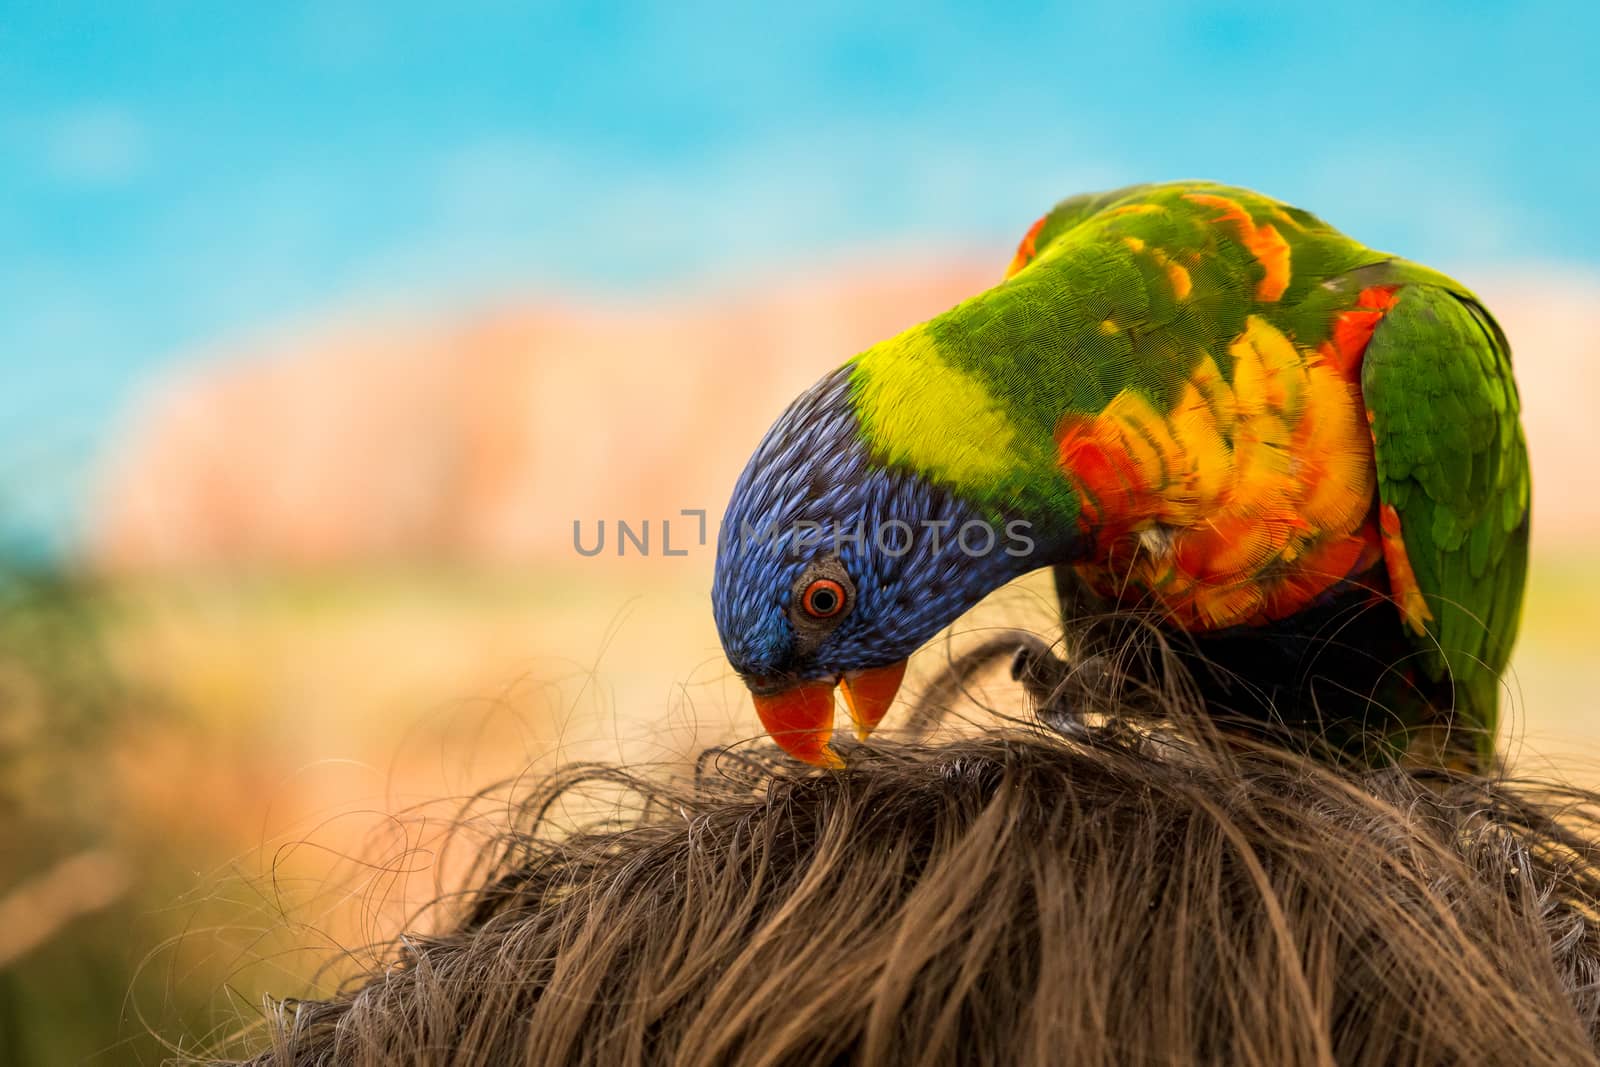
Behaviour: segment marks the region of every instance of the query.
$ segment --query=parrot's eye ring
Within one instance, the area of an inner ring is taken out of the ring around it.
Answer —
[[[840,583],[829,578],[820,578],[811,582],[805,589],[801,599],[802,608],[810,617],[818,619],[830,619],[843,612],[846,602],[846,594]]]
[[[797,648],[803,650],[812,649],[841,623],[855,608],[856,590],[854,582],[840,560],[830,557],[813,561],[798,577],[791,588],[788,615],[798,640]]]

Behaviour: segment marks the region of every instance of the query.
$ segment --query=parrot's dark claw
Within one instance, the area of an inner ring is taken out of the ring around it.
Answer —
[[[1094,662],[1074,666],[1053,653],[1049,648],[1029,643],[1019,646],[1013,654],[1010,671],[1011,677],[1022,685],[1039,719],[1053,729],[1071,735],[1084,729],[1084,714],[1091,704],[1089,691],[1085,687],[1086,673],[1098,675]]]
[[[1041,722],[1065,736],[1085,740],[1093,738],[1119,738],[1124,736],[1124,726],[1106,700],[1113,669],[1111,659],[1100,655],[1091,655],[1071,664],[1040,645],[1024,644],[1016,649],[1011,662],[1011,676],[1023,686]]]
[[[1013,680],[1021,683],[1031,699],[1037,706],[1044,706],[1054,701],[1071,671],[1070,666],[1046,648],[1031,644],[1018,645],[1013,654],[1010,666],[1010,675]]]

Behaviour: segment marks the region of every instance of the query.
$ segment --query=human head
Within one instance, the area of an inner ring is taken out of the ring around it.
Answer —
[[[715,753],[695,781],[665,782],[617,768],[578,768],[552,778],[530,803],[533,822],[505,839],[492,875],[452,926],[397,942],[390,965],[331,1000],[276,1004],[259,1064],[650,1064],[1465,1063],[1592,1063],[1600,1009],[1595,816],[1563,795],[1442,772],[1333,770],[1286,752],[1097,730],[1070,737],[1010,728],[941,744],[853,748],[844,771],[799,771],[755,749]],[[554,801],[601,784],[624,787],[640,799],[625,824],[563,834],[543,822]]]

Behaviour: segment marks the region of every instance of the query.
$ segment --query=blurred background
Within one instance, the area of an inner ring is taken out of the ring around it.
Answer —
[[[492,832],[496,805],[462,806],[475,789],[563,759],[675,763],[705,744],[750,735],[754,716],[720,658],[707,607],[712,550],[698,543],[698,509],[714,524],[743,459],[789,397],[854,352],[995,282],[1027,225],[1063,195],[1137,181],[1206,177],[1254,187],[1313,210],[1370,244],[1431,263],[1478,289],[1513,338],[1536,474],[1535,560],[1506,730],[1518,769],[1600,783],[1600,715],[1590,713],[1591,637],[1600,626],[1600,217],[1600,145],[1594,135],[1600,9],[1582,3],[1343,4],[1297,15],[1280,5],[1138,2],[1080,7],[817,3],[798,12],[676,3],[572,5],[398,3],[29,5],[0,2],[0,1063],[150,1063],[248,1027],[264,995],[324,990],[463,871],[470,845],[441,849],[462,812]],[[1037,587],[1003,591],[959,628],[1031,617]],[[618,521],[651,531],[650,554],[616,555]],[[574,521],[591,547],[604,520],[607,547],[592,559],[574,551]]]

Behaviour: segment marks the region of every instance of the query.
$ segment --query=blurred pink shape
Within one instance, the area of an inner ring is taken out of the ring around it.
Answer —
[[[580,559],[572,548],[572,520],[583,520],[588,542],[601,518],[611,527],[605,556],[615,559],[615,520],[652,521],[652,551],[660,552],[660,521],[686,508],[706,508],[713,524],[748,453],[786,403],[828,367],[998,281],[995,265],[959,256],[859,265],[706,297],[625,304],[527,303],[445,323],[376,323],[360,329],[328,329],[247,352],[227,352],[178,372],[154,389],[110,454],[85,548],[93,566],[116,572],[249,565],[298,567],[443,557],[499,566]],[[1519,275],[1480,282],[1480,291],[1512,338],[1535,470],[1535,535],[1538,545],[1591,544],[1600,532],[1600,282]],[[672,533],[678,548],[694,524],[687,520]]]
[[[713,296],[634,304],[526,304],[445,323],[395,323],[311,333],[254,351],[220,353],[158,382],[111,449],[85,544],[92,565],[115,572],[249,565],[309,566],[446,557],[499,565],[574,559],[572,522],[582,519],[589,544],[599,519],[608,522],[607,557],[615,558],[614,522],[652,520],[652,551],[659,553],[659,522],[685,508],[704,508],[714,524],[742,465],[767,427],[793,396],[845,358],[997,281],[993,265],[934,260],[839,270]],[[696,522],[679,520],[672,547],[683,547]]]

